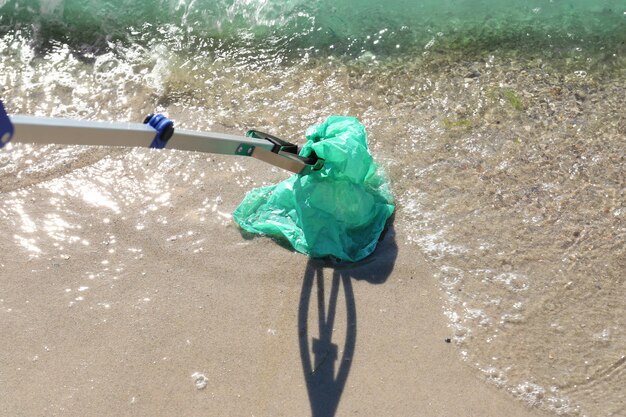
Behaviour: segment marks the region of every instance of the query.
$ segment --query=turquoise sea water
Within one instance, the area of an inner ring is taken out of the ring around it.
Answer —
[[[192,52],[200,48],[204,51],[226,49],[244,45],[254,49],[269,50],[285,55],[301,56],[304,52],[356,56],[366,52],[383,55],[398,55],[422,46],[440,33],[445,47],[474,49],[502,45],[521,48],[535,48],[539,45],[560,48],[578,46],[614,48],[623,41],[625,1],[615,0],[534,0],[507,2],[496,0],[465,1],[461,0],[423,1],[395,0],[385,4],[375,1],[238,1],[234,0],[160,1],[78,1],[40,1],[6,0],[0,3],[0,31],[4,33],[16,30],[24,31],[36,45],[45,47],[57,42],[66,43],[79,51],[106,50],[109,42],[150,45],[163,42],[173,49]]]
[[[446,299],[444,309],[460,357],[492,383],[532,406],[565,416],[626,416],[626,313],[623,303],[626,293],[626,1],[545,0],[511,1],[368,1],[189,0],[150,2],[124,1],[0,1],[0,96],[10,113],[87,119],[139,121],[156,110],[167,113],[180,127],[238,133],[254,126],[299,142],[306,127],[336,113],[357,116],[367,127],[373,154],[390,175],[398,204],[396,227],[401,242],[431,263]],[[168,189],[168,178],[152,179],[140,168],[147,158],[163,172],[202,171],[207,160],[174,153],[168,159],[135,151],[123,153],[68,147],[16,146],[0,155],[0,209],[4,214],[0,244],[16,245],[33,257],[57,252],[64,235],[58,230],[79,229],[83,220],[67,207],[68,195],[83,196],[86,202],[105,195],[103,208],[118,216],[122,206],[141,208],[146,191],[139,184],[115,180],[129,170],[158,189]],[[259,184],[244,161],[229,166],[233,182],[246,189]],[[39,198],[57,202],[46,208],[60,221],[50,230],[26,201]],[[86,188],[91,176],[113,175]],[[144,214],[136,219],[139,231],[149,222]],[[98,276],[104,283],[114,273],[104,269]]]

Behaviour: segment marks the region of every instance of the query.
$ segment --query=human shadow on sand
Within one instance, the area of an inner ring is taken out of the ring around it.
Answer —
[[[393,226],[390,226],[380,241],[374,254],[359,263],[335,263],[328,261],[311,259],[308,263],[304,275],[298,315],[299,343],[302,365],[313,417],[326,417],[335,415],[348,378],[349,371],[354,358],[357,337],[357,315],[356,302],[352,287],[352,280],[363,280],[373,284],[381,284],[385,282],[393,270],[398,252]],[[337,306],[342,288],[345,301],[346,318],[345,323],[345,338],[342,349],[339,348],[339,341],[333,342],[333,330],[335,326]],[[316,311],[311,306],[314,289],[316,293],[318,330],[308,328],[310,311]],[[325,292],[330,285],[328,304]],[[325,271],[331,271],[330,276],[325,276]],[[315,330],[319,335],[313,336]]]

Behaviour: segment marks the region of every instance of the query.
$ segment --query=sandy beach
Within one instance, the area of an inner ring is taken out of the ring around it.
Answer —
[[[303,146],[307,129],[333,115],[355,116],[367,129],[369,150],[389,180],[396,205],[395,219],[374,255],[354,265],[316,262],[274,241],[241,233],[230,216],[248,191],[284,180],[289,174],[252,159],[177,151],[10,143],[0,154],[0,416],[278,416],[516,416],[607,417],[626,416],[626,117],[625,0],[549,2],[455,1],[333,2],[331,14],[325,2],[258,0],[184,0],[159,3],[112,0],[0,0],[0,97],[8,114],[83,120],[139,123],[152,113],[163,113],[180,129],[241,135],[254,128]]]
[[[72,194],[81,177],[97,181],[96,172],[140,159],[163,166],[169,156],[142,151],[118,154],[55,179],[18,190],[0,189],[4,203],[23,197],[30,202],[20,219],[4,216],[1,225],[18,233],[31,218],[38,251],[20,244],[12,233],[0,236],[0,273],[3,291],[0,297],[1,331],[0,384],[4,393],[0,400],[1,416],[100,416],[105,415],[200,416],[217,415],[284,416],[377,415],[402,416],[540,416],[495,387],[484,383],[460,358],[443,315],[441,295],[427,263],[390,228],[375,255],[356,265],[328,265],[289,250],[268,239],[243,236],[227,215],[240,201],[246,189],[236,186],[231,172],[219,172],[220,160],[187,162],[206,168],[207,174],[195,193],[187,180],[165,171],[161,188],[169,192],[169,203],[143,214],[141,196],[116,213],[124,187],[115,183]],[[65,220],[66,239],[53,239],[64,231],[46,226],[45,221],[53,211],[51,200]],[[203,220],[197,214],[207,196],[220,196],[219,207]],[[99,191],[101,200],[84,198]],[[64,186],[66,194],[60,197],[57,186]],[[117,188],[119,197],[105,197]],[[264,167],[253,161],[252,171]],[[137,230],[140,222],[147,224],[146,230]],[[125,177],[133,178],[132,168]],[[161,227],[148,225],[160,221]]]

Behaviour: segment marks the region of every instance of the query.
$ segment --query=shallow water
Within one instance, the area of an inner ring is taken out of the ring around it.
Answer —
[[[519,2],[509,6],[497,1],[422,3],[417,7],[398,1],[385,8],[372,4],[355,11],[349,2],[325,4],[255,2],[163,3],[163,15],[140,10],[141,31],[134,15],[89,26],[112,2],[99,2],[87,19],[71,24],[78,2],[0,2],[0,95],[9,112],[86,119],[139,121],[154,110],[165,112],[183,128],[240,133],[254,126],[302,143],[302,131],[332,114],[355,115],[367,126],[372,152],[390,176],[398,204],[395,227],[411,249],[422,253],[434,267],[447,303],[442,306],[461,357],[488,380],[531,405],[563,415],[618,416],[626,414],[626,334],[623,301],[626,297],[626,114],[626,2],[563,2]],[[15,145],[0,152],[1,228],[0,247],[18,247],[35,265],[94,249],[84,237],[93,226],[73,205],[90,204],[98,221],[129,224],[140,233],[168,225],[168,213],[229,224],[229,213],[221,209],[220,195],[205,196],[196,207],[176,208],[176,197],[197,188],[217,174],[243,191],[287,176],[269,168],[260,181],[251,162],[183,153],[48,146]],[[112,252],[84,268],[85,279],[112,283],[125,269],[115,258],[116,240],[98,223]],[[189,250],[202,250],[202,239],[172,226],[172,238],[185,241]],[[87,290],[69,289],[67,303],[85,301],[77,292],[96,292],[98,287],[85,284]],[[0,309],[12,309],[11,300],[2,299]],[[359,14],[380,16],[376,19],[357,19]],[[0,258],[0,274],[9,260]]]

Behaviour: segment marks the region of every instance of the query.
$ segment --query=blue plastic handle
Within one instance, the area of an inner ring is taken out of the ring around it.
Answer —
[[[0,148],[3,148],[10,141],[13,136],[14,132],[14,127],[9,118],[7,113],[1,100],[0,101]]]

